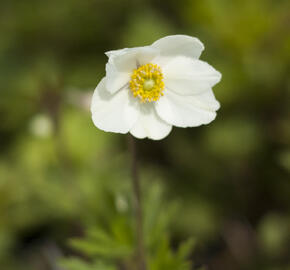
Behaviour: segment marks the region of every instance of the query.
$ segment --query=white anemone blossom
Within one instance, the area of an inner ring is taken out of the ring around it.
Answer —
[[[162,139],[170,133],[172,126],[183,127],[195,127],[209,123],[215,119],[216,113],[220,106],[213,93],[212,87],[220,81],[222,75],[211,66],[199,58],[204,48],[203,44],[196,38],[184,35],[174,35],[159,39],[149,46],[122,49],[106,52],[108,59],[106,66],[106,75],[99,83],[94,92],[91,105],[92,119],[96,127],[107,132],[126,133],[130,132],[134,137],[158,140]]]

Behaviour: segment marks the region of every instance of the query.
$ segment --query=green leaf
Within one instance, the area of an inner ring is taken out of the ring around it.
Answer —
[[[84,239],[72,239],[70,242],[73,247],[87,255],[92,256],[98,255],[103,257],[110,258],[123,258],[131,255],[132,251],[132,246],[126,235],[126,231],[121,223],[114,223],[114,233],[109,233],[99,227],[88,230],[87,235]]]
[[[194,242],[190,239],[181,244],[177,252],[175,252],[171,249],[168,237],[164,237],[160,242],[152,256],[151,256],[149,264],[150,264],[150,270],[164,270],[162,269],[170,270],[191,270],[191,263],[187,259],[187,258],[192,250]]]
[[[91,264],[82,260],[72,257],[70,258],[63,259],[60,261],[60,265],[68,270],[114,270],[116,269],[113,265],[105,263],[101,261],[96,261],[92,263]]]

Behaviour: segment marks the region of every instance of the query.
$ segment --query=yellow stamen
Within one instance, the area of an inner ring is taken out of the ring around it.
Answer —
[[[134,96],[140,98],[141,102],[150,102],[157,101],[163,94],[164,87],[163,76],[162,72],[159,66],[155,64],[150,63],[141,66],[134,70],[131,76],[130,84],[130,88]]]

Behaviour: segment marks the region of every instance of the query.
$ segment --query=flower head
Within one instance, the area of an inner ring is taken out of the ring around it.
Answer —
[[[104,131],[122,133],[129,133],[138,138],[148,138],[156,140],[162,139],[170,133],[172,126],[183,127],[194,127],[209,123],[215,119],[216,113],[220,106],[213,93],[212,87],[220,81],[221,74],[204,61],[198,60],[204,48],[203,44],[196,38],[183,35],[166,36],[156,41],[152,45],[143,47],[129,48],[107,52],[108,60],[106,67],[106,75],[100,82],[96,88],[92,100],[91,109],[93,122],[96,126]]]

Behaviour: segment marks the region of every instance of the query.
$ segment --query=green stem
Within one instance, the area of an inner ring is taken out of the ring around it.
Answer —
[[[137,248],[136,246],[137,260],[138,270],[146,270],[145,247],[144,247],[143,224],[143,216],[141,194],[140,182],[138,170],[137,153],[137,149],[136,142],[133,136],[129,135],[129,143],[131,155],[132,180],[132,184],[134,199],[135,216],[136,228],[136,242]]]

